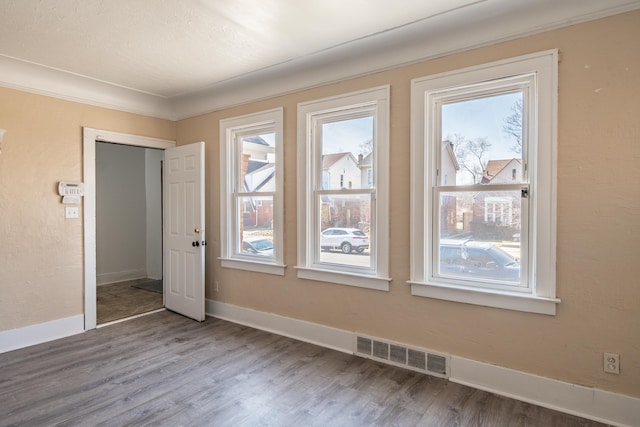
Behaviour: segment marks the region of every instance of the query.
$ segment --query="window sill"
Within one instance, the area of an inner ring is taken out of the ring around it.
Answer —
[[[560,303],[560,299],[534,296],[526,294],[483,289],[472,289],[443,284],[435,284],[409,281],[412,295],[485,306],[527,312],[550,315],[556,315],[556,306]]]
[[[298,278],[345,285],[384,291],[389,291],[389,286],[390,278],[384,278],[360,274],[324,270],[305,267],[296,267]]]
[[[251,260],[244,260],[224,258],[219,258],[221,261],[221,266],[225,268],[230,268],[276,275],[284,276],[286,267],[286,265],[280,265],[272,263],[259,262]]]

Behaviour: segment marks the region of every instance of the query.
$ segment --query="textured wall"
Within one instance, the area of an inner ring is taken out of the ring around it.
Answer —
[[[228,109],[178,122],[178,144],[206,140],[208,238],[212,241],[207,254],[207,297],[231,304],[373,335],[540,375],[640,397],[640,264],[637,257],[640,238],[640,75],[640,51],[635,47],[640,39],[640,13],[635,12],[541,34],[306,91]],[[409,280],[410,79],[552,48],[560,50],[559,83],[557,293],[562,300],[555,317],[498,309],[410,296]],[[390,175],[390,293],[296,279],[296,199],[297,178],[296,103],[386,84],[391,84]],[[219,119],[284,106],[285,214],[285,263],[288,267],[284,278],[219,267],[219,254]],[[621,372],[619,376],[602,373],[602,351],[621,353]],[[214,292],[213,279],[220,282],[220,292]]]
[[[58,180],[82,180],[82,126],[170,139],[177,135],[180,144],[202,140],[206,142],[208,256],[207,260],[207,297],[228,303],[377,336],[575,383],[640,397],[640,297],[638,251],[640,239],[640,93],[640,13],[634,12],[483,48],[327,86],[233,108],[176,123],[0,88],[0,128],[7,129],[0,156],[0,331],[80,314],[83,309],[83,249],[81,220],[66,220],[56,189]],[[409,277],[409,95],[410,79],[551,48],[560,48],[559,85],[558,185],[558,295],[563,301],[554,317],[463,304],[410,296],[406,281]],[[296,279],[296,111],[297,103],[385,84],[391,84],[390,215],[390,293]],[[219,267],[219,119],[279,107],[285,107],[285,262],[288,267],[284,278]],[[617,376],[602,373],[602,351],[621,353],[621,374]],[[220,281],[220,292],[214,293],[213,279]]]
[[[64,206],[56,192],[59,180],[82,181],[82,126],[170,139],[175,138],[175,123],[61,100],[0,87],[0,128],[6,129],[0,157],[0,331],[82,314],[84,294],[82,208],[79,219],[64,219]]]

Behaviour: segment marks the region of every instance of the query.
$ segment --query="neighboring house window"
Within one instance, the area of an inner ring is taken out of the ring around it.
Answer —
[[[301,179],[298,185],[298,277],[303,278],[388,291],[388,160],[389,86],[298,104],[298,172]],[[366,182],[361,163],[364,158],[370,159],[370,182]]]
[[[508,226],[512,224],[512,205],[514,201],[512,198],[499,197],[485,197],[484,218],[484,222],[499,223]],[[507,235],[503,237],[509,238],[510,231],[519,232],[518,228],[516,226],[515,231],[511,226],[511,230],[507,226]],[[518,203],[517,197],[515,203]]]
[[[221,215],[221,263],[223,267],[236,268],[273,274],[284,275],[283,254],[283,184],[282,159],[283,109],[277,109],[264,112],[220,120]]]
[[[555,292],[556,131],[557,79],[557,50],[540,53],[414,80],[412,84],[412,201],[411,286],[413,295],[554,315],[558,301]],[[455,180],[447,174],[454,170]]]

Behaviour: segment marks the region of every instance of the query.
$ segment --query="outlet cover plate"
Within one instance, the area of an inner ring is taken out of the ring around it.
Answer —
[[[604,364],[603,368],[606,373],[619,374],[620,372],[620,358],[619,354],[609,353],[605,352],[603,360]]]
[[[67,206],[66,208],[65,206],[65,218],[79,218],[79,208],[77,207],[71,207]]]

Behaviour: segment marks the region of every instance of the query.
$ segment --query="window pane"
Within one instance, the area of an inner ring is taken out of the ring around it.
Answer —
[[[370,229],[371,197],[368,193],[364,195],[341,195],[337,196],[319,195],[319,200],[321,231],[318,244],[320,248],[319,255],[319,262],[326,263],[340,264],[349,266],[371,268],[371,233]]]
[[[479,192],[440,192],[440,224],[439,237],[440,247],[439,260],[436,270],[438,276],[485,282],[489,280],[520,285],[520,261],[521,256],[520,241],[521,200],[519,191],[483,191]]]
[[[240,140],[241,148],[241,155],[239,160],[240,164],[239,170],[240,174],[239,181],[241,184],[238,189],[239,192],[275,192],[275,164],[276,160],[275,143],[275,133],[264,134],[244,137]]]
[[[441,105],[441,124],[442,144],[440,156],[441,170],[439,185],[500,184],[515,184],[523,182],[522,165],[523,129],[523,92],[517,92],[479,98],[457,102],[448,103]]]
[[[241,248],[237,251],[245,255],[253,255],[272,258],[274,256],[273,241],[273,198],[269,196],[262,196],[258,197],[238,197],[239,227],[240,232],[236,244],[236,248]]]
[[[373,117],[367,117],[337,121],[322,124],[322,182],[322,188],[326,190],[331,189],[352,189],[371,188],[373,184],[370,173],[372,169],[373,135]]]

